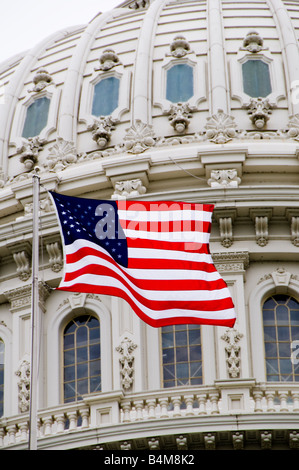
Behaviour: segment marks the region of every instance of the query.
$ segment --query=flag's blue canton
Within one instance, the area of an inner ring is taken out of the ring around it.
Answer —
[[[126,238],[124,233],[119,223],[117,203],[114,201],[86,199],[71,197],[51,192],[51,194],[56,203],[57,210],[64,238],[65,245],[71,244],[78,239],[85,239],[97,244],[104,248],[115,260],[119,264],[126,267],[128,266],[128,254]]]

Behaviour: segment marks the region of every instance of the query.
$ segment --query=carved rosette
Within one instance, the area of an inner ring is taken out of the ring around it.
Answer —
[[[50,146],[49,152],[45,166],[48,170],[57,172],[62,170],[72,164],[77,162],[77,152],[73,142],[67,142],[62,138],[58,137],[55,144],[51,148]]]
[[[122,341],[120,345],[115,349],[120,353],[121,357],[119,360],[121,365],[121,369],[122,381],[121,381],[123,389],[127,390],[131,388],[133,383],[134,363],[134,357],[132,353],[137,346],[133,341],[126,336]]]
[[[136,120],[132,127],[126,130],[127,134],[124,138],[125,146],[128,152],[135,154],[142,153],[149,148],[155,145],[154,133],[152,127],[152,126],[144,124],[140,120]]]
[[[205,127],[206,131],[206,138],[212,142],[219,144],[224,144],[232,140],[237,134],[236,127],[237,127],[233,117],[224,113],[220,108],[217,113],[208,118],[207,117],[207,122]]]

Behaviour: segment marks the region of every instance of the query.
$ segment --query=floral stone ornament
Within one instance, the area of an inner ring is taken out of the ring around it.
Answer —
[[[217,144],[222,144],[226,143],[236,136],[237,132],[236,129],[236,125],[233,117],[224,113],[220,108],[217,113],[208,118],[207,119],[207,123],[205,127],[206,131],[206,135],[207,139]]]

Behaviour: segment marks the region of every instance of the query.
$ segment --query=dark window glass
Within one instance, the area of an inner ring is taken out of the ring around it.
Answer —
[[[50,99],[46,97],[41,98],[37,99],[29,106],[27,110],[25,122],[23,130],[22,137],[27,138],[27,139],[31,137],[38,136],[42,130],[46,127],[48,120],[48,116],[50,103]]]
[[[103,79],[95,85],[94,89],[94,93],[92,109],[92,114],[99,117],[102,116],[107,116],[111,114],[118,106],[119,94],[119,79],[115,77],[110,77]]]
[[[163,385],[165,388],[169,387],[202,384],[202,367],[201,344],[200,326],[196,325],[177,325],[175,326],[166,326],[161,329],[162,347],[163,377]]]
[[[100,325],[97,319],[88,315],[83,315],[71,321],[64,330],[64,337],[63,341],[64,349],[64,375],[63,379],[64,383],[64,402],[68,402],[80,400],[84,394],[92,393],[101,391],[101,373],[100,360],[101,356],[100,337]]]
[[[249,60],[242,64],[243,84],[244,92],[250,96],[255,98],[268,96],[272,91],[271,82],[270,78],[269,65],[261,60]]]
[[[297,327],[299,320],[299,302],[295,299],[286,295],[275,295],[264,302],[263,309],[264,341],[265,349],[266,365],[267,381],[299,381],[299,339]]]
[[[171,67],[167,72],[167,78],[166,99],[174,103],[183,102],[187,101],[192,97],[194,93],[193,74],[193,68],[186,64],[178,64]]]

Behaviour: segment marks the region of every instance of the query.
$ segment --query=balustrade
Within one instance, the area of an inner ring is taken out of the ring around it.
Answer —
[[[107,401],[118,410],[113,422],[109,420],[100,426],[111,425],[125,425],[150,420],[162,421],[167,419],[194,418],[205,418],[217,415],[221,417],[237,414],[253,414],[257,417],[264,413],[299,413],[299,384],[256,384],[250,387],[250,407],[240,411],[229,410],[223,405],[224,395],[220,386],[210,387],[201,386],[196,388],[190,387],[183,389],[160,390],[155,392],[128,394],[113,395],[108,393],[104,395],[100,394],[94,397],[89,401],[88,397],[82,401],[45,410],[39,412],[38,421],[38,438],[40,442],[45,438],[70,434],[96,427],[95,415],[102,403],[107,410]],[[0,448],[13,447],[27,444],[29,436],[29,417],[27,412],[16,416],[0,419]],[[240,393],[240,389],[236,383],[233,392]],[[212,445],[212,434],[210,441],[208,445]]]

